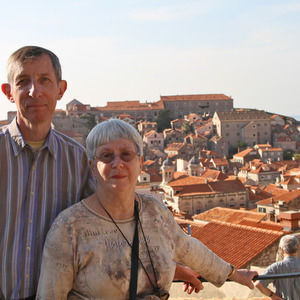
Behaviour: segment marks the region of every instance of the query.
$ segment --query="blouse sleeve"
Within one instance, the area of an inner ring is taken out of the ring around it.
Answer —
[[[48,233],[44,247],[43,253],[41,270],[36,299],[49,299],[63,300],[67,299],[68,293],[71,291],[76,270],[74,270],[74,244],[72,240],[72,226],[68,224],[67,219],[59,215],[51,227]]]
[[[204,278],[215,285],[215,286],[220,287],[226,280],[231,269],[230,264],[226,262],[205,246],[202,242],[197,239],[187,235],[184,232],[176,222],[172,213],[167,208],[163,207],[162,209],[166,223],[166,227],[168,228],[170,236],[172,236],[173,241],[176,241],[175,252],[174,260],[178,263],[184,264],[194,270]]]

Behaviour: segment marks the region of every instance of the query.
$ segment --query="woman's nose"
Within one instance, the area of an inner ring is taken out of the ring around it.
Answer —
[[[113,160],[112,162],[112,166],[115,167],[122,165],[123,167],[123,161],[120,157],[120,155],[115,155]]]

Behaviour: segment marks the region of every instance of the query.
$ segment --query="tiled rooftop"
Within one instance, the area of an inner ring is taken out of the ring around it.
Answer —
[[[163,101],[170,101],[187,100],[229,100],[233,98],[227,96],[223,94],[201,94],[199,95],[182,95],[164,96],[160,96],[160,99]]]
[[[198,220],[207,221],[209,222],[215,220],[236,224],[238,224],[245,218],[251,219],[253,220],[260,221],[264,219],[266,215],[265,213],[261,213],[249,211],[237,210],[228,208],[216,207],[209,210],[195,216],[194,215],[194,219]]]
[[[269,221],[259,221],[251,219],[245,218],[238,224],[241,225],[249,226],[253,227],[270,230],[277,231],[282,231],[283,227],[281,224]]]
[[[263,200],[257,202],[257,204],[263,204],[267,205],[272,203],[269,202],[273,202],[276,203],[279,201],[283,201],[287,203],[288,203],[300,197],[300,190],[294,190],[296,191],[291,191],[289,192],[278,196]]]
[[[192,225],[192,236],[198,239],[219,256],[226,261],[233,264],[238,268],[241,268],[249,263],[263,251],[279,240],[284,233],[270,230],[255,228],[248,226],[239,225],[216,221],[212,221],[204,226],[199,227],[195,225]]]

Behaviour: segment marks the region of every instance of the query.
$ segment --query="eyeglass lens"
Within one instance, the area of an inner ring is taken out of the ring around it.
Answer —
[[[137,153],[132,151],[128,151],[130,150],[122,152],[119,154],[115,154],[111,152],[105,152],[101,154],[100,155],[95,157],[96,158],[101,161],[105,163],[109,163],[113,161],[117,155],[118,156],[119,156],[122,161],[129,162],[133,160],[136,157]]]

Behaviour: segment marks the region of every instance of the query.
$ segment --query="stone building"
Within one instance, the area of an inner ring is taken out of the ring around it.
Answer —
[[[227,112],[233,109],[233,99],[223,94],[203,94],[201,95],[183,95],[165,96],[161,96],[160,100],[163,104],[165,109],[170,110],[170,114],[172,119],[179,118],[184,118],[184,116],[193,113],[200,115],[217,112],[223,111]]]
[[[197,158],[193,157],[190,161],[188,167],[189,174],[180,176],[180,177],[174,180],[175,167],[169,158],[164,162],[161,168],[163,177],[161,187],[165,192],[165,199],[170,207],[171,207],[176,211],[186,213],[190,215],[198,214],[217,206],[224,207],[248,207],[248,194],[247,190],[240,180],[232,180],[218,181],[210,180],[196,176],[191,176],[190,174],[198,175],[200,173],[200,169]]]
[[[216,112],[213,117],[213,124],[214,124],[217,136],[223,137],[227,141],[228,145],[235,147],[238,143],[245,142],[250,148],[256,144],[263,144],[271,141],[271,125],[270,118],[266,112],[254,110],[249,111],[244,111]]]

